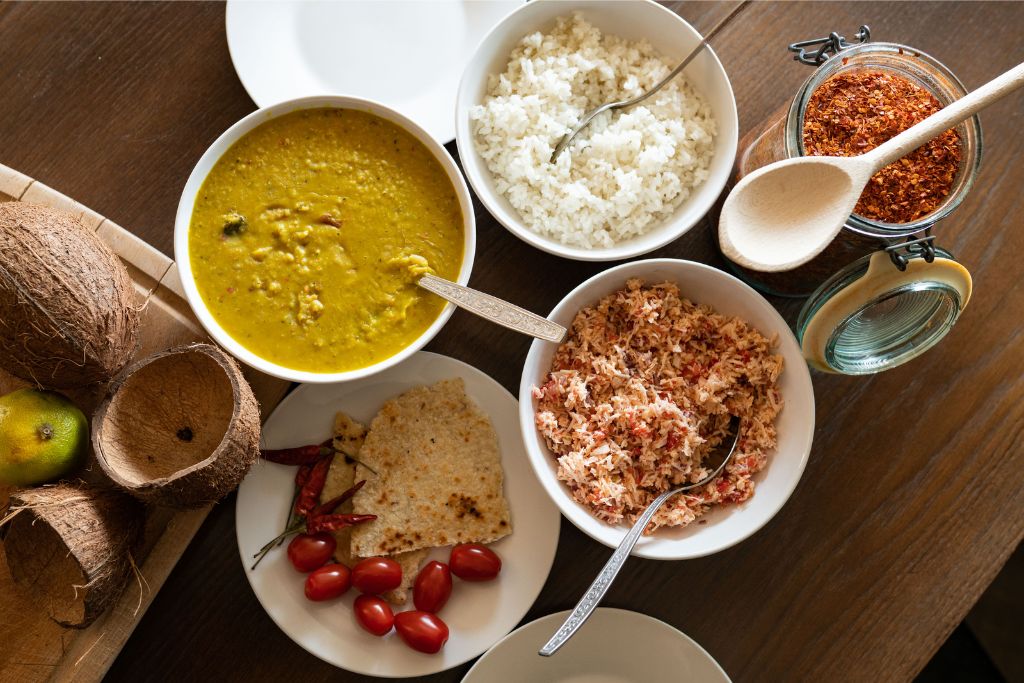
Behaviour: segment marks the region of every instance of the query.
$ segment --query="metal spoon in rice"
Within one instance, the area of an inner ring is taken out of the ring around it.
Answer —
[[[725,437],[719,446],[706,456],[704,465],[713,468],[711,473],[696,483],[687,484],[663,493],[651,503],[625,536],[616,550],[563,624],[539,651],[541,656],[551,656],[567,642],[586,621],[597,607],[626,561],[647,525],[666,500],[679,493],[704,486],[717,478],[732,459],[739,439],[740,417],[732,415],[727,432],[732,434],[732,439]]]
[[[633,106],[647,99],[659,91],[687,67],[690,62],[697,56],[717,33],[748,4],[750,0],[744,0],[731,11],[727,16],[714,26],[689,55],[662,80],[646,92],[631,99],[627,100],[603,104],[591,110],[584,115],[578,124],[561,139],[554,149],[550,159],[551,163],[555,163],[558,157],[572,142],[574,138],[600,114],[606,111],[622,109]]]

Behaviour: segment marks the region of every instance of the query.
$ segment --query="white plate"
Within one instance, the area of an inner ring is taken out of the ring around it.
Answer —
[[[400,365],[364,379],[336,385],[301,385],[280,404],[264,425],[264,445],[272,449],[319,442],[329,437],[335,413],[341,409],[367,425],[385,401],[413,387],[456,377],[464,379],[467,393],[492,420],[500,445],[505,478],[505,494],[510,503],[513,534],[492,545],[503,561],[502,573],[496,581],[476,584],[456,581],[452,597],[439,616],[450,626],[450,639],[438,655],[428,655],[409,650],[394,632],[381,639],[368,634],[355,623],[352,613],[355,590],[334,601],[313,604],[304,597],[304,575],[294,571],[287,559],[284,546],[270,553],[256,569],[251,571],[252,557],[263,544],[281,531],[290,505],[295,468],[259,461],[242,483],[238,491],[236,528],[240,553],[250,584],[267,613],[292,640],[319,658],[350,671],[381,677],[403,677],[426,675],[452,668],[482,653],[512,629],[528,611],[546,581],[557,548],[560,521],[557,509],[541,490],[527,461],[517,418],[516,399],[486,374],[455,359],[421,351]],[[448,549],[434,550],[430,558],[447,562]]]
[[[815,426],[815,405],[812,381],[799,345],[785,321],[764,297],[735,277],[705,264],[673,259],[651,259],[628,263],[603,271],[578,286],[557,305],[547,318],[569,328],[578,311],[623,288],[628,279],[639,278],[648,283],[673,282],[678,285],[682,295],[697,303],[710,305],[720,314],[742,318],[768,338],[778,336],[777,353],[784,357],[784,369],[777,384],[785,405],[776,419],[777,444],[765,467],[753,477],[757,486],[753,497],[739,504],[714,506],[696,522],[683,527],[661,528],[650,536],[642,537],[632,552],[635,556],[666,560],[692,559],[709,555],[738,544],[768,523],[787,501],[800,480],[809,457]],[[536,401],[532,396],[532,387],[541,385],[549,371],[557,345],[535,339],[525,362],[520,388],[520,419],[526,448],[541,484],[565,516],[580,530],[609,547],[616,548],[629,529],[626,524],[610,525],[596,518],[570,494],[568,487],[557,478],[557,461],[534,424]]]
[[[447,143],[455,138],[455,104],[460,76],[482,37],[504,16],[521,4],[523,0],[388,0],[329,2],[250,2],[235,0],[227,3],[226,28],[230,55],[243,86],[260,108],[288,100],[311,95],[341,94],[381,101],[413,119],[439,140]]]
[[[516,630],[488,651],[468,672],[461,683],[649,683],[653,681],[684,681],[688,683],[730,683],[730,679],[712,657],[692,639],[673,627],[649,616],[626,610],[599,608],[579,632],[552,657],[541,657],[537,653],[568,615],[568,611],[546,616]]]

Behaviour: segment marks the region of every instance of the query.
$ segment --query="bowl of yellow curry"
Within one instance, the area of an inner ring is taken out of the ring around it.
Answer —
[[[175,256],[186,297],[207,332],[239,360],[263,372],[296,382],[339,382],[363,377],[397,364],[426,344],[449,319],[454,307],[415,284],[427,272],[464,284],[468,283],[475,249],[475,223],[468,188],[450,154],[418,125],[389,108],[368,100],[339,96],[322,96],[293,100],[256,111],[229,128],[204,153],[186,183],[175,220]]]

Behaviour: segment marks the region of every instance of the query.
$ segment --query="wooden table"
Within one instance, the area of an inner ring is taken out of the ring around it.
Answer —
[[[814,450],[801,484],[780,514],[752,539],[712,557],[677,564],[632,559],[605,603],[649,614],[683,629],[711,652],[735,680],[907,680],[914,676],[965,614],[1024,535],[1024,383],[1019,378],[1024,352],[1024,274],[1021,187],[1024,182],[1024,102],[1018,94],[984,112],[985,158],[977,184],[956,216],[938,229],[940,240],[974,273],[976,294],[958,326],[938,348],[904,367],[869,379],[816,375],[817,425]],[[234,73],[225,44],[223,6],[204,4],[43,4],[0,4],[0,160],[82,201],[170,254],[174,213],[182,186],[195,161],[220,132],[254,108]],[[235,542],[232,498],[213,512],[108,674],[111,680],[179,679],[230,680],[363,680],[322,663],[286,638],[264,613],[245,580]],[[908,43],[942,59],[972,88],[1020,61],[1024,11],[1017,3],[758,3],[722,34],[715,47],[732,79],[744,132],[789,98],[810,70],[790,60],[785,44],[869,24],[876,39]],[[515,239],[478,207],[479,248],[472,285],[538,311],[548,311],[565,292],[603,266],[565,261],[542,253]],[[458,311],[429,349],[471,362],[514,390],[529,340]],[[572,606],[610,552],[562,521],[562,543],[547,585],[526,620]],[[705,224],[656,254],[722,265]],[[697,28],[709,28],[728,8],[709,3],[673,3]],[[465,665],[430,680],[455,681],[466,671]],[[788,316],[797,306],[777,301]]]

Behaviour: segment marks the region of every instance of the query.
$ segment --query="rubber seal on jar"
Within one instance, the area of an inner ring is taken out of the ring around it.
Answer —
[[[929,262],[919,257],[910,259],[905,270],[898,269],[886,251],[880,251],[867,256],[868,264],[863,275],[845,284],[838,282],[851,272],[837,274],[811,297],[800,316],[799,337],[804,357],[813,368],[826,372],[844,374],[870,374],[901,365],[931,348],[947,334],[968,303],[972,292],[972,279],[966,268],[944,254]],[[853,270],[864,265],[859,261],[849,267]]]

